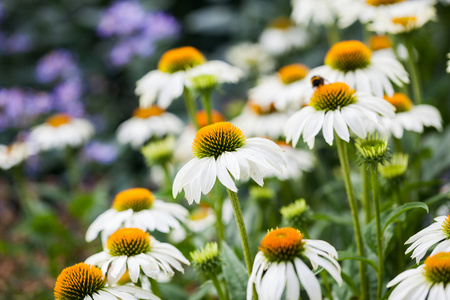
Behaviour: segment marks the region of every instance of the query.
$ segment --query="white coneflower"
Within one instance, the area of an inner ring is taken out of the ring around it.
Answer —
[[[267,109],[272,105],[279,111],[283,111],[292,108],[296,110],[303,105],[307,104],[307,100],[311,94],[310,90],[310,82],[305,79],[309,71],[309,68],[301,64],[291,64],[280,68],[276,74],[262,78],[258,83],[258,85],[249,91],[249,98],[257,104]]]
[[[447,216],[439,216],[434,219],[436,222],[412,236],[404,244],[413,244],[406,250],[405,254],[409,253],[413,251],[411,258],[414,259],[415,257],[417,264],[425,256],[427,252],[433,245],[438,244],[434,249],[431,254],[432,255],[441,252],[450,252],[450,214]]]
[[[95,265],[100,267],[102,271],[106,273],[109,284],[115,284],[127,271],[132,282],[137,282],[141,271],[148,277],[156,279],[162,274],[173,276],[174,274],[173,268],[180,272],[185,272],[181,263],[189,265],[189,261],[184,257],[180,251],[173,246],[167,243],[161,243],[147,233],[137,228],[123,228],[118,230],[110,236],[103,251],[93,255],[86,259],[85,263]]]
[[[334,0],[292,0],[293,11],[291,16],[294,21],[298,24],[305,26],[312,24],[317,25],[322,25],[329,26],[335,23],[337,15],[336,14],[336,4]]]
[[[185,87],[190,87],[193,83],[189,80],[195,75],[210,75],[215,76],[217,84],[224,83],[232,83],[238,81],[243,72],[232,66],[220,61],[206,61],[206,59],[200,51],[193,47],[180,47],[165,52],[160,59],[157,70],[150,71],[144,77],[137,81],[136,94],[140,96],[140,107],[149,107],[155,103],[162,108],[167,108],[174,100],[182,95]]]
[[[55,300],[121,300],[125,299],[132,300],[146,299],[159,300],[159,298],[148,291],[146,291],[138,287],[126,285],[112,286],[108,286],[104,274],[101,270],[94,266],[83,263],[78,263],[78,264],[65,268],[57,278],[55,285],[54,292]]]
[[[199,203],[202,193],[206,194],[210,192],[217,178],[226,187],[233,192],[237,192],[237,188],[234,182],[233,178],[237,180],[241,179],[245,180],[250,177],[260,185],[263,185],[263,178],[265,173],[271,170],[283,171],[285,163],[281,156],[282,151],[278,145],[268,139],[260,138],[252,138],[246,139],[241,130],[232,124],[227,122],[219,122],[201,128],[197,133],[192,146],[192,151],[195,157],[184,166],[178,173],[175,178],[173,185],[173,193],[174,199],[181,190],[184,190],[186,198],[191,205],[193,201]]]
[[[180,205],[156,199],[150,191],[144,188],[131,188],[123,191],[117,194],[114,200],[112,207],[99,216],[90,226],[86,233],[86,241],[90,242],[95,239],[100,232],[102,237],[103,245],[112,233],[122,227],[137,227],[142,229],[151,231],[155,230],[167,233],[172,228],[176,229],[180,227],[180,222],[185,222],[188,212],[185,208]]]
[[[311,76],[319,75],[325,78],[331,82],[344,82],[354,89],[358,92],[367,92],[379,97],[384,95],[393,96],[394,90],[391,82],[399,86],[409,82],[408,74],[400,62],[392,57],[376,53],[372,53],[370,49],[360,41],[351,40],[337,43],[332,46],[325,57],[325,65],[315,68],[310,71]]]
[[[385,100],[378,98],[366,93],[360,93],[356,92],[345,83],[339,82],[335,82],[317,87],[310,101],[309,105],[303,108],[292,116],[285,125],[285,134],[288,142],[292,141],[294,147],[298,142],[302,134],[303,139],[311,149],[314,147],[315,136],[322,130],[323,136],[328,145],[332,145],[334,137],[334,132],[343,140],[348,142],[350,138],[350,134],[349,129],[359,137],[364,139],[367,135],[367,128],[371,125],[376,124],[379,120],[381,115],[393,117],[395,108]]]
[[[441,300],[450,300],[450,252],[440,252],[427,258],[424,264],[414,269],[410,269],[400,274],[387,284],[388,289],[389,288],[397,285],[389,296],[388,300],[410,300],[414,299]]]
[[[308,259],[315,271],[320,266],[326,270],[336,281],[340,285],[342,284],[341,269],[336,259],[337,255],[335,248],[325,241],[304,239],[300,231],[293,228],[287,227],[269,231],[261,242],[260,250],[256,256],[252,271],[247,288],[247,300],[251,300],[253,296],[253,283],[260,300],[278,300],[282,298],[283,292],[286,287],[286,300],[298,300],[300,296],[300,287],[303,286],[309,298],[314,300],[323,298],[319,282],[310,268],[305,264],[304,259]]]
[[[281,180],[297,179],[301,177],[305,172],[309,172],[314,168],[315,158],[312,152],[305,150],[294,148],[290,145],[282,141],[275,141],[280,147],[283,151],[282,156],[286,162],[288,167],[285,172],[281,173],[282,174],[273,172],[271,175],[276,177]]]
[[[123,122],[117,130],[117,138],[120,143],[125,144],[130,144],[135,148],[141,147],[148,140],[153,137],[162,137],[169,134],[177,134],[183,129],[183,122],[175,115],[155,105],[145,108],[137,108],[133,113],[133,117]]]
[[[48,118],[45,123],[37,126],[32,129],[29,138],[31,142],[35,143],[39,150],[47,150],[55,148],[63,148],[67,146],[72,147],[76,147],[86,142],[94,133],[94,129],[91,123],[84,119],[74,118],[66,114],[57,114]]]
[[[229,48],[226,54],[226,58],[231,64],[236,66],[241,69],[247,74],[255,73],[258,74],[265,74],[272,71],[275,67],[275,61],[267,51],[259,44],[255,43],[255,44],[244,42],[245,43],[238,44]]]
[[[27,141],[17,141],[9,145],[0,145],[0,168],[6,170],[7,170],[21,163],[25,160],[31,155],[37,153],[34,145]]]

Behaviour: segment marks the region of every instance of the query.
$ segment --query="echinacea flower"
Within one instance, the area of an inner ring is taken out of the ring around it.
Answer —
[[[405,173],[407,169],[408,165],[408,154],[399,153],[395,153],[389,161],[378,165],[378,170],[382,177],[383,177],[389,180],[393,180],[400,179]]]
[[[310,38],[308,33],[305,29],[295,26],[292,21],[288,18],[281,17],[273,20],[269,25],[262,33],[259,39],[259,42],[262,47],[272,55],[281,55],[289,52],[296,49],[306,46],[309,42]]]
[[[211,242],[206,244],[204,248],[196,250],[190,253],[190,254],[194,267],[198,272],[207,276],[213,274],[217,274],[219,267],[220,269],[221,261],[218,246],[216,242]]]
[[[401,273],[386,285],[389,288],[397,285],[389,296],[388,300],[407,300],[411,299],[434,300],[450,300],[450,252],[440,252],[427,258],[424,264],[414,269],[407,270]]]
[[[433,127],[440,131],[442,130],[442,119],[440,113],[435,107],[426,104],[414,105],[410,99],[404,93],[396,93],[391,97],[386,96],[383,98],[397,108],[393,117],[383,117],[381,124],[383,125],[376,126],[376,130],[385,135],[392,135],[400,140],[403,136],[404,130],[422,133],[425,127]]]
[[[156,199],[150,191],[144,188],[131,188],[123,191],[117,194],[112,205],[112,207],[96,218],[96,219],[89,227],[86,233],[86,241],[90,242],[95,239],[101,231],[103,244],[111,234],[122,227],[137,227],[142,229],[151,231],[155,230],[167,233],[172,228],[180,228],[180,222],[185,222],[188,212],[185,208],[180,205],[166,202]]]
[[[9,145],[0,145],[0,168],[6,170],[7,170],[21,163],[25,160],[31,155],[35,154],[36,150],[34,146],[29,142],[25,141],[17,141]]]
[[[237,188],[234,182],[233,178],[237,180],[241,179],[245,180],[250,177],[259,185],[263,186],[263,178],[266,172],[273,170],[283,171],[285,163],[281,156],[281,151],[280,147],[270,140],[262,138],[252,138],[246,139],[241,130],[229,122],[219,122],[201,128],[197,133],[192,146],[192,152],[195,157],[184,166],[178,173],[175,178],[173,185],[173,197],[175,198],[180,191],[184,190],[186,198],[191,205],[193,201],[199,203],[202,193],[206,194],[210,192],[217,178],[226,187],[233,192],[237,192]]]
[[[126,285],[112,286],[108,286],[103,272],[97,267],[84,263],[78,263],[63,270],[57,278],[55,285],[54,292],[55,300],[103,300],[107,299],[114,300],[120,300],[124,299],[133,300],[146,299],[159,300],[159,298],[148,291],[146,291],[138,287]]]
[[[37,126],[32,129],[29,138],[34,143],[35,143],[39,150],[47,150],[55,148],[63,148],[67,146],[72,147],[76,147],[86,142],[94,133],[94,129],[91,123],[84,119],[71,117],[67,114],[57,114],[48,118],[45,123]]]
[[[180,47],[168,51],[163,54],[158,65],[158,70],[154,70],[147,73],[144,77],[137,81],[136,94],[140,96],[140,107],[149,107],[155,103],[162,108],[166,108],[171,104],[173,100],[181,96],[185,88],[191,85],[189,78],[196,74],[211,75],[216,77],[217,83],[232,83],[238,81],[242,71],[237,72],[236,68],[220,61],[207,61],[201,52],[193,47]]]
[[[304,172],[308,172],[312,170],[315,162],[315,158],[313,154],[309,151],[295,148],[288,144],[283,141],[276,141],[277,145],[283,150],[282,155],[283,159],[285,160],[288,167],[282,174],[274,172],[270,175],[267,175],[267,177],[271,176],[271,175],[281,180],[297,179],[301,177]]]
[[[441,252],[450,252],[450,214],[447,216],[441,216],[434,218],[435,222],[429,226],[410,237],[404,244],[413,244],[406,250],[405,254],[412,252],[411,258],[416,259],[416,263],[419,263],[422,258],[424,257],[427,252],[433,245],[437,244],[433,251],[432,251],[431,255]]]
[[[256,292],[260,300],[280,300],[286,287],[286,300],[298,300],[300,296],[300,291],[301,285],[305,289],[309,299],[316,300],[322,299],[322,294],[319,282],[312,271],[303,260],[309,260],[314,270],[320,266],[328,272],[336,281],[340,286],[343,282],[340,274],[341,270],[340,266],[336,260],[337,254],[335,248],[325,241],[304,239],[302,233],[298,230],[293,228],[287,227],[272,230],[268,232],[261,242],[260,250],[256,256],[251,275],[250,276],[247,288],[247,300],[251,300],[253,296],[253,283],[255,286]]]
[[[133,114],[133,117],[127,120],[120,125],[117,131],[117,138],[120,143],[125,144],[130,143],[135,148],[142,146],[146,141],[153,137],[162,137],[169,134],[177,134],[181,131],[183,124],[181,120],[175,115],[166,111],[160,107],[155,105],[145,108],[136,108]]]
[[[290,117],[285,126],[285,134],[288,142],[292,142],[294,146],[298,143],[300,136],[303,135],[303,139],[311,149],[314,147],[315,136],[322,130],[325,141],[331,146],[334,138],[334,131],[343,140],[348,142],[350,138],[350,134],[349,129],[359,137],[364,139],[367,135],[367,128],[371,125],[376,124],[380,119],[380,115],[384,116],[393,117],[395,108],[385,100],[373,96],[367,93],[357,92],[345,83],[339,82],[335,82],[317,87],[308,105]]]
[[[227,60],[233,65],[243,70],[246,74],[250,74],[254,73],[258,74],[262,73],[263,74],[267,73],[271,71],[275,68],[275,61],[265,49],[259,44],[254,44],[245,42],[231,47],[227,50],[226,56]]]
[[[352,40],[339,42],[333,45],[328,52],[325,58],[325,65],[314,68],[310,72],[311,76],[319,75],[325,78],[331,82],[344,82],[354,89],[358,92],[368,92],[380,98],[384,95],[393,96],[394,90],[391,82],[400,87],[409,82],[408,74],[400,62],[392,57],[376,53],[372,53],[370,49],[360,41]]]
[[[137,228],[123,228],[118,230],[110,236],[103,251],[93,255],[86,259],[85,263],[99,266],[106,275],[109,284],[114,284],[128,271],[131,282],[137,282],[141,271],[147,276],[157,280],[161,273],[170,276],[174,275],[173,268],[180,272],[184,272],[181,262],[189,266],[189,261],[184,257],[180,251],[173,246],[167,243],[163,243],[158,241],[147,233]]]
[[[309,68],[301,64],[292,64],[281,67],[275,75],[265,77],[261,79],[256,87],[252,88],[249,92],[249,98],[257,104],[266,108],[270,107],[272,105],[278,110],[283,111],[292,108],[298,109],[298,108],[307,103],[310,89],[310,83],[305,78],[309,72]]]
[[[278,112],[272,104],[269,107],[261,106],[251,100],[249,100],[244,110],[241,114],[231,121],[235,125],[242,130],[245,135],[251,137],[267,137],[276,140],[280,138],[283,134],[283,129],[287,120],[290,115],[285,112]]]
[[[307,26],[311,24],[329,26],[334,24],[337,16],[336,13],[335,0],[292,0],[292,4],[293,8],[291,18],[298,24],[302,25]]]

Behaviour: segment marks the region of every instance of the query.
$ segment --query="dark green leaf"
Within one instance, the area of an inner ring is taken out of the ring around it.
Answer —
[[[230,247],[224,242],[222,242],[222,251],[223,265],[222,267],[223,273],[229,293],[230,299],[245,299],[248,277],[246,269],[242,263],[238,258]]]

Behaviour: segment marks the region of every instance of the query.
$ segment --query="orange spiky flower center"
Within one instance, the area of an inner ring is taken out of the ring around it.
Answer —
[[[131,209],[135,212],[151,208],[154,200],[155,199],[153,195],[148,189],[142,188],[132,188],[120,192],[116,196],[113,203],[112,207],[118,211],[123,211]]]
[[[194,47],[187,46],[169,50],[164,53],[161,57],[158,65],[158,69],[163,72],[168,73],[174,73],[180,71],[185,71],[191,68],[204,63],[206,60],[202,53]]]
[[[86,296],[91,295],[103,288],[106,284],[106,279],[102,271],[98,268],[94,266],[83,263],[78,263],[78,264],[65,268],[57,278],[54,290],[54,296],[56,300],[75,300],[84,299]]]
[[[337,82],[317,87],[310,101],[309,105],[313,107],[317,110],[322,110],[327,111],[332,110],[336,110],[348,105],[355,103],[357,100],[355,90],[349,87],[346,83]]]
[[[206,112],[203,110],[196,112],[196,121],[200,129],[201,128],[202,128],[208,125],[209,125],[208,120],[208,118]],[[224,122],[225,120],[224,116],[219,112],[215,110],[212,110],[212,116],[211,114],[213,124],[219,122]]]
[[[366,3],[373,6],[389,5],[399,3],[405,1],[403,0],[367,0]]]
[[[280,17],[272,20],[269,24],[269,28],[274,28],[282,30],[286,30],[293,26],[292,20],[286,17]]]
[[[133,115],[135,117],[143,119],[146,119],[153,116],[159,116],[161,115],[166,111],[160,107],[155,105],[156,106],[152,106],[144,108],[139,107],[134,110]]]
[[[303,234],[299,230],[289,227],[272,230],[268,232],[261,242],[259,250],[263,252],[266,258],[270,261],[276,262],[285,261],[290,261],[297,257],[300,257],[304,249]]]
[[[417,18],[414,16],[406,16],[402,17],[396,17],[392,19],[392,23],[400,25],[404,27],[404,28],[413,27],[415,26],[417,22]]]
[[[374,35],[370,37],[369,42],[369,46],[372,51],[376,51],[386,49],[392,48],[392,42],[390,38],[388,36],[384,35]]]
[[[385,94],[384,99],[394,106],[396,109],[396,113],[406,112],[410,110],[411,109],[413,105],[411,100],[405,94],[401,93],[394,93],[393,97],[389,97]]]
[[[232,152],[244,146],[246,140],[244,135],[240,129],[234,125],[228,122],[219,122],[203,127],[197,132],[192,145],[192,153],[198,158],[211,157],[218,158],[223,152]]]
[[[278,111],[276,109],[273,102],[268,107],[264,107],[257,104],[254,101],[250,100],[249,100],[247,104],[250,109],[256,114],[259,115],[267,115]]]
[[[331,68],[339,70],[343,72],[353,71],[357,69],[363,69],[370,65],[371,57],[371,52],[369,48],[361,42],[354,40],[344,41],[334,44],[330,49],[327,54],[325,58],[325,64],[330,66]]]
[[[287,85],[297,81],[301,80],[306,77],[307,73],[309,72],[309,68],[302,64],[292,64],[283,67],[278,70],[278,75],[280,79],[283,83]]]
[[[450,252],[442,252],[428,257],[425,261],[425,277],[433,283],[444,283],[444,286],[450,282]]]
[[[442,224],[442,229],[448,240],[449,238],[450,240],[450,213],[445,219]]]
[[[70,123],[72,119],[72,117],[67,114],[56,114],[52,116],[51,115],[48,119],[47,117],[46,123],[51,126],[56,128],[57,127]]]
[[[150,251],[150,235],[142,230],[137,228],[122,228],[113,233],[108,239],[106,246],[112,256],[133,256]]]

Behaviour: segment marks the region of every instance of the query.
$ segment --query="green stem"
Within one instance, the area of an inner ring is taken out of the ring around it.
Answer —
[[[69,191],[73,194],[74,194],[78,187],[81,181],[81,172],[76,158],[78,153],[79,148],[74,148],[66,147],[64,155],[65,155],[65,161],[67,176]]]
[[[149,280],[151,284],[151,289],[154,295],[155,295],[160,298],[161,298],[161,294],[158,283],[155,279],[151,278],[149,278]]]
[[[326,276],[325,272],[320,272],[320,274],[323,280],[325,289],[326,291],[326,297],[331,300],[333,300],[333,298],[330,286],[327,279],[327,274]]]
[[[18,164],[20,165],[15,166],[11,169],[13,177],[13,183],[15,186],[18,199],[18,202],[21,207],[21,208],[26,216],[31,216],[32,214],[32,207],[30,203],[30,198],[28,192],[27,185],[23,172],[23,164]]]
[[[247,234],[244,222],[243,217],[238,198],[237,193],[232,191],[227,188],[227,192],[232,204],[236,220],[240,235],[242,245],[244,254],[245,261],[249,277],[251,274],[253,262],[250,250],[248,237]]]
[[[162,164],[162,165],[164,172],[164,177],[165,187],[167,191],[171,191],[172,187],[172,180],[171,175],[170,168],[168,163],[167,163]]]
[[[420,83],[420,75],[415,62],[414,61],[414,57],[412,41],[411,41],[410,37],[406,37],[405,40],[406,47],[408,52],[408,57],[407,61],[406,61],[409,72],[411,76],[411,82],[413,94],[416,106],[423,103],[422,99],[422,95]]]
[[[219,300],[227,300],[227,297],[226,299],[225,295],[222,290],[221,285],[218,279],[216,274],[212,274],[211,277],[213,283],[217,291],[219,298]]]
[[[196,120],[196,106],[189,89],[185,88],[183,92],[186,108],[190,119],[196,130],[200,129]]]
[[[364,248],[361,231],[358,214],[357,204],[356,202],[350,177],[350,167],[348,157],[347,150],[345,142],[336,135],[336,141],[339,158],[342,170],[344,177],[345,186],[349,203],[350,208],[355,232],[356,244],[358,252],[358,255],[364,257]],[[368,299],[367,280],[365,274],[365,267],[364,263],[360,261],[359,264],[360,274],[360,278],[361,300]]]
[[[211,96],[211,92],[203,92],[202,96],[202,100],[205,112],[206,111],[208,124],[212,124],[212,113]]]
[[[337,43],[341,40],[339,30],[336,24],[329,25],[326,29],[328,41],[330,47]]]
[[[362,202],[364,207],[365,213],[365,224],[367,224],[371,221],[372,217],[372,213],[370,201],[370,180],[369,175],[367,169],[367,164],[365,163],[364,162],[361,168],[362,176],[362,184],[363,200]]]
[[[220,242],[224,240],[225,238],[223,222],[222,218],[223,214],[223,199],[220,194],[218,198],[217,196],[216,212],[217,228],[218,236],[218,240],[220,246]]]
[[[403,152],[403,147],[400,139],[393,137],[394,144],[395,146],[396,152]]]
[[[379,189],[378,178],[377,165],[371,165],[371,172],[372,186],[373,200],[375,211],[376,228],[377,242],[377,247],[378,265],[379,269],[378,274],[377,299],[381,299],[382,294],[383,280],[383,269],[384,265],[383,252],[383,239],[381,230],[380,209]]]

